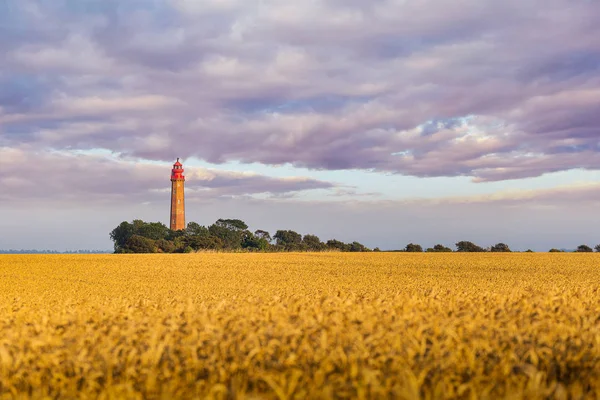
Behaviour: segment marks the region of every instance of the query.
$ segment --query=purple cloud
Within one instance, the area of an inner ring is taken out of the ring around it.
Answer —
[[[0,148],[0,185],[3,189],[0,193],[0,201],[9,202],[63,201],[89,204],[129,202],[150,203],[167,199],[169,195],[169,169],[160,165],[141,162],[122,161],[104,156],[63,152],[36,151],[31,148],[18,149]],[[186,197],[191,201],[213,199],[225,196],[229,197],[263,195],[271,196],[292,195],[297,192],[315,189],[333,189],[338,187],[332,183],[304,177],[277,178],[248,172],[239,172],[186,167],[187,185]]]
[[[105,149],[122,155],[164,161],[174,153],[218,163],[233,161],[274,165],[287,164],[317,169],[360,169],[420,176],[469,176],[478,181],[515,179],[576,168],[599,169],[600,45],[600,10],[594,2],[550,0],[541,7],[534,0],[501,2],[462,0],[452,5],[435,1],[390,2],[326,1],[295,3],[273,0],[267,2],[158,0],[150,2],[18,2],[0,15],[0,146],[16,147],[26,143],[39,151],[69,149]]]

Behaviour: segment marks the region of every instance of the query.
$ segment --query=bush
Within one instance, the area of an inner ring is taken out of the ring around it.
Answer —
[[[503,243],[499,243],[491,247],[491,252],[511,252],[509,246]]]
[[[371,250],[359,242],[353,241],[350,245],[349,251],[352,252],[368,252]]]
[[[586,245],[582,244],[583,245],[578,246],[576,252],[593,252],[593,249],[590,247]]]
[[[168,253],[172,253],[175,251],[176,247],[174,243],[174,242],[168,240],[162,239],[155,241],[156,248],[157,247],[159,252]]]
[[[457,243],[456,242],[457,252],[483,252],[487,251],[483,248],[469,241],[461,241]]]
[[[441,244],[436,244],[433,248],[429,248],[425,251],[430,252],[452,252],[452,249]]]
[[[418,244],[410,243],[405,247],[405,251],[408,252],[423,252],[422,246]]]
[[[350,246],[346,244],[345,243],[335,239],[331,239],[326,242],[326,245],[329,250],[345,251],[349,251]]]
[[[326,249],[327,247],[325,243],[321,242],[321,241],[318,236],[309,234],[306,234],[302,239],[302,244],[310,251],[321,251]]]
[[[124,248],[127,252],[140,253],[157,253],[157,248],[154,240],[138,235],[132,235],[125,244]]]
[[[302,235],[292,230],[278,230],[272,238],[276,240],[276,244],[283,247],[287,251],[301,251],[306,249],[306,247],[302,242]]]

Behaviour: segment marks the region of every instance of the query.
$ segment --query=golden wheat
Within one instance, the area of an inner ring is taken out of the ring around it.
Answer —
[[[597,398],[600,382],[600,255],[590,254],[255,254],[0,256],[0,398],[406,398]]]

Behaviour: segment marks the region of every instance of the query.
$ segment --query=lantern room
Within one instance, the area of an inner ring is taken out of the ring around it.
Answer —
[[[184,170],[181,163],[179,162],[179,158],[177,158],[177,160],[173,165],[173,167],[171,175],[171,180],[185,180],[185,178],[183,174]]]

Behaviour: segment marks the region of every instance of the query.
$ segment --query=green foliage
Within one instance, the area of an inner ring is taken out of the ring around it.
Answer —
[[[234,231],[243,231],[248,229],[248,228],[247,224],[242,221],[238,219],[220,219],[215,222],[215,226],[216,225],[223,228]]]
[[[528,253],[533,253],[534,251],[530,249],[529,249],[525,252]]]
[[[308,251],[321,251],[326,249],[327,247],[319,238],[319,237],[315,235],[307,234],[302,238],[302,242]]]
[[[135,234],[141,236],[154,240],[167,239],[169,235],[169,228],[162,223],[158,222],[146,222],[139,220],[134,220],[133,222],[134,230]]]
[[[168,235],[167,240],[171,241],[175,241],[178,238],[186,235],[186,230],[179,230],[173,231],[175,230],[169,230],[169,234]]]
[[[348,251],[353,252],[368,252],[371,250],[362,244],[356,241],[355,241],[351,243]]]
[[[109,235],[111,239],[114,243],[114,249],[116,253],[123,252],[125,246],[127,241],[134,233],[134,229],[133,224],[128,223],[127,221],[122,221],[116,228],[111,231]]]
[[[272,238],[268,231],[260,230],[256,230],[254,233],[255,236],[260,239],[263,239],[269,243],[272,241]]]
[[[491,247],[491,252],[511,252],[509,246],[503,243],[499,243]]]
[[[433,248],[429,248],[425,251],[430,252],[452,252],[452,249],[441,244],[436,244]]]
[[[590,247],[584,244],[578,246],[576,252],[593,252],[593,249]]]
[[[122,252],[126,250],[131,250],[127,243],[134,235],[154,240],[169,240],[171,232],[165,225],[159,222],[145,222],[141,220],[133,220],[133,222],[129,223],[125,221],[121,222],[110,234],[110,238],[114,241],[114,246],[115,252]]]
[[[202,235],[206,236],[210,234],[208,229],[204,226],[202,226],[195,222],[189,222],[185,230],[185,234],[188,235]]]
[[[278,230],[272,238],[276,240],[276,244],[282,248],[287,251],[299,251],[304,249],[304,246],[302,244],[302,236],[298,233],[294,231],[290,230]]]
[[[194,222],[189,222],[185,230],[173,231],[161,222],[147,222],[135,219],[130,223],[124,220],[108,234],[114,243],[115,253],[161,253],[188,252],[206,250],[218,250],[233,251],[242,249],[244,251],[331,251],[352,252],[381,251],[379,246],[371,250],[359,242],[345,243],[334,238],[323,243],[318,236],[311,234],[302,235],[292,230],[278,230],[272,238],[268,231],[257,230],[253,233],[249,231],[246,223],[238,219],[218,219],[214,224],[207,227]],[[456,244],[457,252],[483,252],[487,250],[469,241],[461,241]],[[511,252],[509,246],[503,243],[499,243],[488,249],[492,252]],[[579,245],[575,252],[600,252],[600,243],[593,248],[586,245]],[[452,249],[441,244],[437,244],[431,248],[427,248],[426,252],[452,252]],[[403,251],[410,252],[422,252],[423,248],[419,244],[409,243]],[[565,252],[553,247],[549,252]],[[274,239],[276,244],[271,244]],[[527,252],[533,252],[530,248]]]
[[[193,236],[187,236],[182,238],[182,243],[184,248],[189,247],[196,251],[201,250],[216,250],[223,249],[224,245],[223,241],[219,238],[214,236],[208,235],[195,235]]]
[[[455,244],[457,248],[457,252],[483,252],[487,251],[483,248],[469,241],[461,241]]]
[[[223,244],[223,248],[231,250],[240,249],[244,238],[244,233],[248,227],[243,221],[236,219],[218,219],[213,225],[209,226],[208,231],[210,235],[220,239]]]
[[[249,231],[246,223],[238,219],[220,219],[208,227],[202,226],[195,222],[189,222],[184,230],[172,231],[160,222],[146,222],[134,219],[131,223],[124,221],[109,233],[114,243],[115,253],[160,253],[189,252],[207,250],[242,251],[317,251],[334,250],[346,252],[365,252],[371,250],[359,242],[346,243],[333,239],[323,243],[318,236],[312,234],[302,235],[292,230],[278,230],[272,238],[268,231],[257,230],[253,233]],[[274,239],[277,244],[270,244]]]
[[[266,251],[269,249],[270,245],[269,241],[266,239],[267,235],[270,239],[270,235],[265,231],[266,235],[260,235],[253,234],[249,231],[244,231],[243,239],[242,244],[242,248],[252,251]]]
[[[348,251],[349,251],[350,246],[346,244],[345,243],[335,239],[331,239],[333,240],[329,240],[326,242],[326,246],[329,250]]]
[[[157,248],[155,244],[155,240],[138,235],[132,235],[127,241],[124,247],[125,252],[140,253],[157,253]]]
[[[157,252],[162,253],[171,253],[175,252],[176,248],[176,247],[173,241],[162,239],[158,239],[155,243],[157,250]]]
[[[405,251],[408,252],[423,252],[422,246],[418,244],[410,243],[405,247]]]

